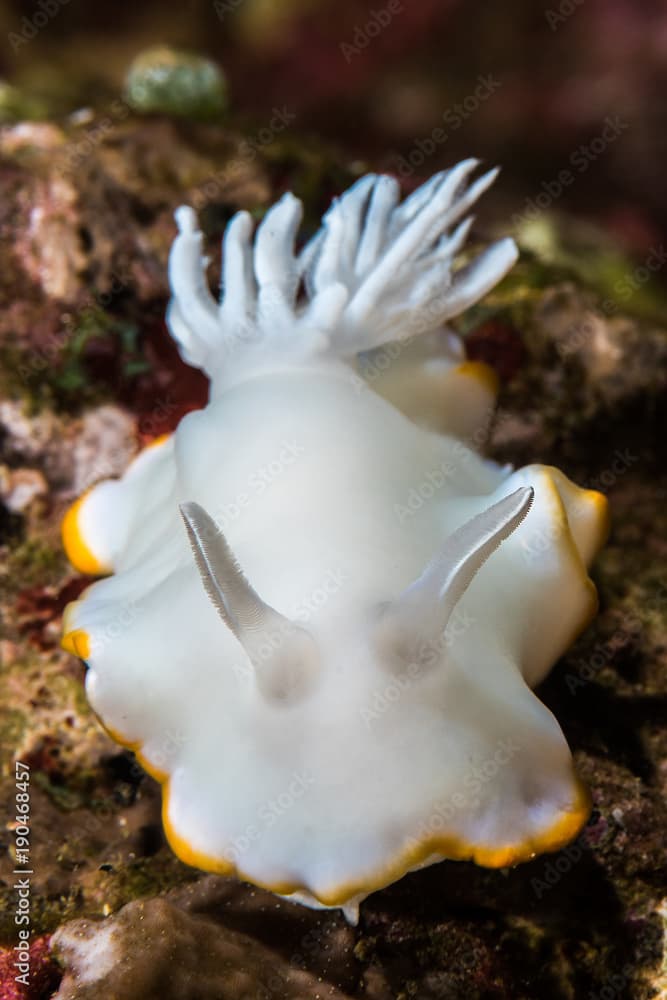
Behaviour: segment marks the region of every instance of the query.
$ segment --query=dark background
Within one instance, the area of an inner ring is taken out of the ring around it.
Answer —
[[[323,137],[374,167],[402,174],[406,187],[464,155],[476,155],[505,169],[494,198],[510,216],[524,211],[541,194],[542,205],[597,220],[626,248],[642,256],[658,245],[667,220],[664,174],[667,155],[667,115],[664,96],[667,73],[667,6],[659,0],[569,0],[486,2],[479,0],[376,0],[372,4],[350,0],[199,0],[179,3],[86,3],[82,0],[30,0],[0,5],[1,76],[28,91],[42,96],[64,113],[121,92],[126,68],[139,50],[161,42],[207,54],[217,60],[228,76],[231,115],[261,127],[276,107],[287,106],[294,115],[294,135]],[[11,39],[40,8],[49,12],[49,22],[26,45]],[[569,170],[573,179],[554,197],[560,171]]]

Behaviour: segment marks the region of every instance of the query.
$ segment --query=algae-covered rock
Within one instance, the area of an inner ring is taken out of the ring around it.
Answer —
[[[555,256],[534,240],[506,281],[459,321],[471,356],[493,364],[501,383],[500,405],[485,451],[499,462],[552,461],[580,483],[607,493],[612,513],[612,534],[593,570],[601,598],[601,612],[538,692],[561,724],[595,802],[591,821],[574,845],[508,872],[489,871],[464,863],[444,863],[414,874],[363,902],[359,927],[348,927],[339,912],[314,913],[243,884],[205,875],[178,862],[163,839],[158,785],[100,729],[85,701],[83,665],[58,648],[63,607],[89,583],[66,566],[58,525],[70,499],[98,478],[121,472],[141,445],[171,428],[206,396],[206,383],[177,360],[162,321],[167,300],[166,264],[177,204],[193,203],[204,223],[212,287],[217,282],[221,234],[232,211],[243,205],[259,217],[271,197],[287,186],[306,194],[306,217],[314,218],[355,169],[287,134],[264,146],[230,127],[135,116],[120,98],[117,103],[63,123],[23,123],[0,134],[0,172],[7,194],[0,208],[0,754],[0,809],[11,817],[15,758],[30,765],[33,857],[32,916],[35,936],[59,929],[53,944],[65,969],[61,997],[162,995],[164,968],[178,971],[177,996],[227,996],[219,969],[250,996],[366,997],[372,1000],[462,998],[648,998],[664,985],[664,847],[667,741],[661,723],[667,698],[664,555],[667,481],[660,459],[664,434],[667,325],[655,295],[638,300],[618,294],[618,269],[600,277],[587,245],[586,268],[576,267],[581,244],[560,233]],[[0,946],[13,947],[13,849],[10,825],[0,839]],[[611,245],[607,260],[626,259]],[[101,961],[110,954],[119,957],[111,969]]]
[[[71,407],[108,398],[117,400],[142,391],[156,370],[147,348],[152,333],[162,333],[167,292],[166,269],[169,247],[175,234],[174,209],[185,202],[202,211],[204,220],[217,232],[236,207],[264,205],[269,193],[265,170],[258,154],[239,133],[205,124],[181,126],[164,118],[137,119],[125,101],[117,98],[96,114],[77,116],[61,126],[45,123],[22,123],[0,131],[0,179],[4,193],[0,209],[0,389],[5,397],[20,394],[35,403]],[[179,371],[176,353],[163,336],[155,337],[156,349]],[[183,375],[186,385],[193,373]]]
[[[129,68],[126,81],[125,94],[127,100],[134,110],[140,113],[161,113],[189,118],[208,118],[220,115],[227,107],[227,84],[221,69],[211,60],[193,53],[179,52],[167,46],[158,46],[140,53]]]
[[[293,965],[249,936],[222,926],[211,919],[190,915],[162,898],[128,904],[114,917],[103,922],[75,921],[60,928],[52,938],[52,947],[67,971],[56,996],[57,1000],[95,1000],[99,997],[130,997],[134,1000],[267,1000],[280,997],[289,1000],[345,1000],[345,996],[331,984]]]
[[[0,124],[39,119],[46,114],[46,105],[39,99],[25,93],[20,89],[3,80],[0,80]]]

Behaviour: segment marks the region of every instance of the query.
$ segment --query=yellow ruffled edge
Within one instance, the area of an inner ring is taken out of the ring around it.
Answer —
[[[165,444],[172,436],[172,432],[166,432],[160,435],[159,435],[145,445],[139,454],[140,455],[147,451]]]
[[[597,518],[597,535],[593,543],[593,559],[597,555],[607,541],[611,528],[611,519],[609,501],[605,494],[595,490],[578,487],[559,469],[554,466],[545,466],[543,467],[549,474],[557,491],[559,481],[565,481],[576,490],[578,499],[587,502],[594,508]],[[571,538],[572,544],[576,547],[573,536]]]
[[[591,811],[591,803],[588,791],[573,769],[572,775],[574,794],[572,809],[564,812],[548,828],[517,843],[502,846],[472,843],[452,835],[430,835],[416,841],[399,853],[395,859],[362,879],[341,884],[325,892],[315,892],[311,886],[297,882],[275,882],[244,873],[242,869],[227,859],[215,857],[195,847],[175,829],[169,815],[170,787],[171,775],[152,764],[143,753],[143,742],[129,740],[108,725],[95,713],[98,722],[111,739],[132,752],[143,769],[162,786],[162,823],[169,846],[181,861],[194,868],[220,875],[233,876],[279,895],[287,896],[296,893],[305,893],[324,906],[333,907],[342,906],[356,896],[369,894],[385,887],[426,862],[432,863],[436,857],[442,860],[470,861],[487,868],[506,868],[531,860],[538,854],[557,851],[574,839],[586,823]],[[62,646],[78,655],[91,647],[89,637],[84,629],[76,629],[65,635]]]
[[[93,552],[86,541],[80,523],[81,510],[91,490],[88,490],[68,509],[62,521],[61,530],[62,543],[69,561],[77,571],[83,574],[98,576],[112,572],[112,568],[100,561]]]
[[[478,361],[467,360],[457,365],[452,371],[452,374],[456,374],[472,380],[481,386],[495,399],[499,391],[500,385],[499,377],[496,372],[491,366],[484,362]]]
[[[311,887],[297,882],[273,882],[248,875],[231,861],[210,855],[192,846],[188,840],[176,831],[169,816],[170,775],[151,764],[144,755],[142,742],[129,740],[106,724],[96,715],[101,726],[115,742],[132,751],[143,769],[162,786],[162,823],[169,846],[181,861],[197,869],[225,876],[233,876],[279,895],[306,893],[324,906],[332,907],[341,906],[356,896],[369,894],[385,887],[434,857],[444,860],[470,861],[487,868],[506,868],[531,860],[538,854],[558,851],[577,836],[587,821],[591,810],[591,802],[588,790],[572,767],[572,779],[574,792],[572,808],[561,813],[557,820],[544,830],[517,843],[503,846],[471,843],[453,835],[430,835],[412,844],[398,854],[395,860],[362,879],[337,886],[329,891],[316,893]],[[597,610],[597,591],[587,572],[570,531],[565,507],[552,476],[550,467],[544,467],[543,471],[550,486],[554,515],[560,524],[566,528],[563,538],[581,572],[592,599],[592,607],[587,611],[572,640],[590,623]],[[62,647],[86,660],[91,648],[90,638],[85,629],[74,629],[65,633],[61,642]],[[578,490],[593,503],[599,516],[598,536],[601,546],[608,532],[609,520],[607,500],[602,494],[589,490]],[[65,624],[69,605],[63,620]]]
[[[586,499],[594,508],[597,519],[597,534],[593,547],[593,560],[604,544],[609,534],[611,524],[608,500],[605,495],[597,491],[577,487],[558,468],[551,466],[542,466],[541,471],[544,477],[552,503],[553,518],[563,529],[562,541],[580,574],[584,589],[588,591],[590,599],[589,607],[584,610],[581,620],[575,627],[572,634],[565,645],[563,652],[568,649],[589,626],[599,610],[599,598],[596,586],[589,576],[587,567],[578,549],[569,524],[566,507],[555,481],[560,478],[567,481],[574,488],[576,497],[581,500]]]
[[[91,651],[90,638],[86,630],[82,629],[75,629],[65,633],[61,640],[61,648],[86,661],[90,656]]]
[[[89,495],[95,487],[93,486],[82,494],[69,508],[64,515],[61,527],[61,534],[63,546],[66,554],[73,567],[80,573],[94,576],[107,575],[113,572],[113,567],[102,562],[94,553],[85,538],[81,525],[81,511]],[[133,460],[135,461],[147,452],[166,443],[171,437],[171,433],[166,433],[157,437],[144,447]]]
[[[162,817],[166,836],[173,851],[182,861],[196,868],[218,874],[231,875],[279,895],[307,894],[323,905],[331,907],[342,906],[355,896],[368,895],[387,886],[428,861],[441,860],[472,861],[480,866],[494,869],[510,867],[532,859],[538,854],[557,851],[575,838],[587,821],[591,810],[590,795],[579,778],[574,773],[575,801],[572,810],[562,813],[549,828],[518,843],[501,847],[471,843],[452,835],[430,835],[402,850],[392,862],[362,879],[341,884],[325,892],[316,892],[309,886],[296,882],[272,882],[247,875],[231,862],[213,857],[192,847],[189,842],[175,831],[168,817],[169,795],[169,778],[164,779]]]
[[[495,869],[511,867],[530,860],[539,854],[557,851],[573,840],[588,820],[591,809],[590,796],[586,787],[573,769],[574,800],[572,809],[561,814],[556,821],[544,830],[518,843],[500,847],[471,843],[452,835],[430,835],[416,841],[399,853],[393,861],[364,878],[337,886],[329,891],[316,893],[310,886],[296,882],[274,882],[248,875],[233,862],[210,855],[194,847],[176,831],[169,817],[170,775],[151,764],[143,754],[141,741],[130,742],[96,716],[101,726],[113,740],[133,752],[143,769],[162,786],[162,822],[168,843],[178,858],[194,868],[220,875],[232,876],[279,895],[308,894],[322,905],[331,907],[342,906],[356,896],[370,894],[396,881],[428,860],[440,855],[440,860],[471,861],[482,867]]]

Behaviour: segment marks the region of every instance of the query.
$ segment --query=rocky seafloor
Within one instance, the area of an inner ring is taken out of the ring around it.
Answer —
[[[243,128],[136,115],[121,101],[63,124],[18,121],[0,132],[0,620],[0,810],[0,1000],[114,998],[195,1000],[511,998],[515,1000],[667,996],[665,829],[667,669],[665,543],[667,480],[664,463],[667,306],[632,262],[596,277],[595,261],[610,259],[603,235],[582,250],[576,222],[545,218],[551,254],[526,250],[510,278],[461,321],[470,356],[493,364],[501,381],[500,407],[485,451],[499,461],[554,463],[580,484],[604,491],[611,504],[612,534],[593,570],[601,612],[538,692],[562,726],[595,803],[590,821],[574,845],[513,870],[493,871],[450,861],[413,874],[363,902],[358,927],[349,926],[339,911],[318,913],[284,902],[254,887],[193,870],[174,858],[161,833],[159,786],[102,731],[85,703],[83,664],[58,647],[63,607],[88,584],[67,565],[58,528],[66,506],[89,484],[122,471],[136,451],[205,400],[205,380],[179,362],[164,325],[167,252],[174,234],[173,209],[183,201],[198,208],[216,272],[223,224],[240,204],[260,215],[273,196],[290,186],[307,202],[306,228],[364,166],[277,127],[269,141]],[[27,989],[14,981],[17,935],[15,760],[30,767],[31,979]]]

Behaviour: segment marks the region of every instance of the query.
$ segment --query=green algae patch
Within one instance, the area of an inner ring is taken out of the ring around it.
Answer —
[[[128,70],[125,87],[125,98],[137,113],[159,113],[187,118],[204,119],[218,117],[227,109],[228,91],[226,79],[220,67],[213,61],[194,53],[178,51],[167,46],[157,46],[140,53],[135,59]]]

